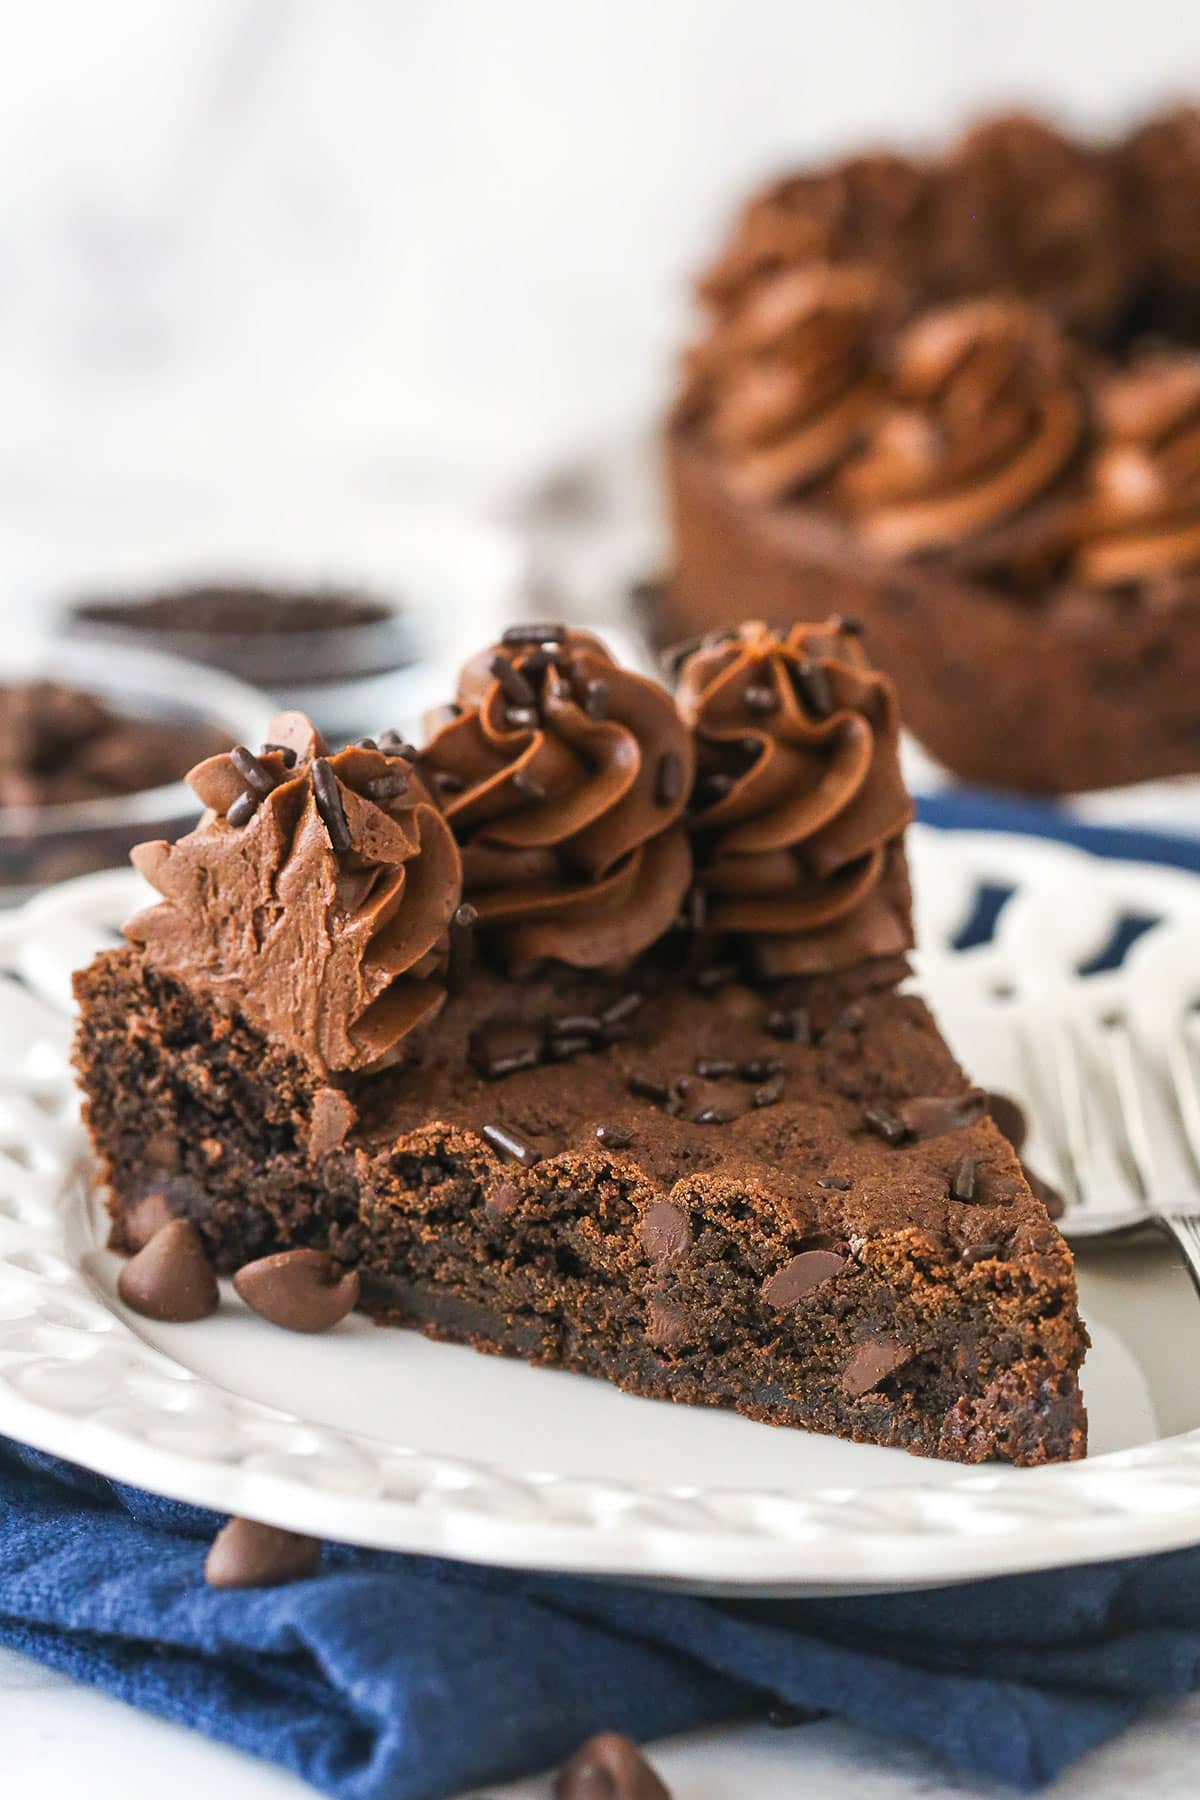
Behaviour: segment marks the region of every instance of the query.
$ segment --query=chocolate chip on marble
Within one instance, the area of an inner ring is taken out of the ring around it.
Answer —
[[[677,1302],[656,1297],[648,1301],[646,1338],[658,1348],[673,1349],[687,1342],[691,1334],[691,1324],[686,1310]]]
[[[541,1158],[540,1153],[516,1132],[496,1124],[485,1124],[481,1129],[481,1135],[493,1150],[503,1159],[515,1162],[526,1168],[534,1166]]]
[[[633,1133],[624,1127],[603,1123],[596,1127],[595,1136],[602,1146],[608,1149],[618,1150],[627,1148],[633,1143]]]
[[[848,1265],[848,1259],[836,1252],[824,1249],[812,1249],[795,1255],[763,1284],[761,1292],[764,1302],[779,1310],[787,1310],[797,1305],[801,1299],[843,1271]]]
[[[963,1094],[948,1097],[932,1096],[913,1097],[898,1104],[896,1111],[909,1135],[921,1139],[944,1135],[972,1126],[982,1118],[987,1108],[986,1096],[979,1090],[971,1090]]]
[[[842,1391],[848,1398],[855,1399],[869,1392],[913,1357],[912,1349],[885,1334],[868,1338],[858,1345],[852,1354],[842,1376]]]
[[[987,1110],[1000,1133],[1019,1154],[1027,1138],[1028,1124],[1024,1110],[1016,1100],[1005,1094],[993,1091],[986,1095]]]
[[[320,1559],[320,1540],[241,1517],[233,1517],[217,1534],[207,1554],[204,1571],[206,1583],[212,1587],[227,1589],[271,1587],[310,1578],[317,1573]]]
[[[670,1793],[632,1741],[615,1733],[604,1733],[587,1741],[556,1776],[553,1790],[554,1800],[671,1800]]]
[[[135,1313],[162,1322],[179,1323],[196,1321],[215,1313],[219,1302],[217,1282],[196,1227],[189,1221],[176,1218],[161,1226],[143,1247],[124,1265],[117,1280],[119,1298]]]
[[[964,1155],[957,1167],[951,1182],[950,1189],[951,1197],[961,1202],[970,1202],[975,1198],[976,1178],[976,1161],[971,1155]]]
[[[352,1311],[359,1297],[359,1276],[355,1269],[340,1271],[327,1251],[314,1248],[298,1248],[269,1255],[242,1266],[233,1276],[234,1291],[252,1310],[275,1325],[299,1333],[314,1333],[331,1329]]]
[[[764,1023],[766,1031],[773,1037],[801,1045],[809,1045],[812,1039],[811,1021],[807,1010],[801,1007],[786,1009],[775,1009],[769,1012]]]
[[[692,1239],[690,1222],[687,1216],[679,1207],[668,1201],[655,1201],[647,1207],[640,1220],[639,1232],[642,1245],[651,1258],[660,1264],[671,1263],[683,1256],[690,1247]]]

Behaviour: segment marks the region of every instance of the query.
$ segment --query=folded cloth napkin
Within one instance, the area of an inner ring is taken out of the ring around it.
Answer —
[[[130,1489],[0,1439],[0,1641],[126,1700],[285,1766],[340,1800],[436,1800],[557,1763],[593,1732],[611,1728],[641,1739],[765,1711],[771,1700],[887,1731],[939,1752],[960,1769],[1032,1789],[1123,1728],[1148,1702],[1200,1686],[1200,1550],[920,1593],[846,1599],[731,1603],[563,1577],[537,1576],[327,1545],[320,1576],[281,1589],[222,1591],[205,1587],[202,1565],[218,1516]]]
[[[0,1439],[0,1641],[126,1700],[283,1765],[340,1800],[435,1800],[555,1764],[593,1731],[612,1729],[643,1739],[765,1711],[772,1701],[890,1732],[939,1752],[960,1769],[1032,1789],[1120,1730],[1148,1703],[1200,1687],[1200,1550],[914,1594],[772,1603],[718,1602],[586,1580],[516,1573],[326,1545],[320,1577],[273,1590],[219,1591],[205,1587],[202,1564],[219,1517],[114,1483]],[[1046,808],[941,795],[920,808],[931,823],[1042,831],[1108,853],[1200,867],[1198,843],[1077,825]]]

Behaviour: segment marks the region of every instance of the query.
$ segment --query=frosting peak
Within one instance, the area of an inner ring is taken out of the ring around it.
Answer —
[[[898,710],[892,683],[871,668],[855,633],[834,618],[823,625],[796,625],[783,637],[757,622],[701,647],[682,664],[678,697],[679,712],[697,734],[700,767],[689,818],[696,848],[698,884],[706,896],[708,929],[748,937],[761,972],[772,976],[830,970],[904,952],[913,942],[901,841],[912,810],[898,763]]]
[[[864,539],[886,555],[906,555],[944,548],[1010,519],[1051,490],[1078,451],[1084,431],[1084,405],[1064,341],[1028,308],[1015,302],[963,302],[927,313],[904,332],[896,345],[889,403],[869,431],[866,449],[841,474],[839,489],[856,512]]]
[[[603,645],[591,635],[554,626],[516,627],[464,668],[452,717],[438,725],[419,759],[462,850],[465,895],[478,911],[480,927],[517,967],[545,957],[582,967],[603,967],[628,961],[670,928],[690,881],[691,859],[681,819],[695,767],[693,742],[662,687],[616,665]]]
[[[208,809],[197,828],[174,844],[156,840],[137,847],[132,860],[164,898],[131,920],[125,930],[153,964],[200,986],[234,1006],[322,1073],[380,1067],[395,1059],[407,1034],[436,1014],[445,999],[441,954],[447,925],[461,899],[461,865],[453,837],[396,743],[366,740],[332,755],[307,718],[292,712],[272,720],[269,742],[257,756],[242,747],[200,763],[187,778]]]

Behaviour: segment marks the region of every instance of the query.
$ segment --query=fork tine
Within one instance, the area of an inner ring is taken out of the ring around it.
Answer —
[[[1175,1212],[1200,1204],[1200,1179],[1169,1067],[1160,1065],[1158,1057],[1121,1021],[1106,1031],[1116,1073],[1117,1087],[1128,1137],[1150,1207],[1157,1212]]]
[[[1065,1013],[1048,1023],[1063,1108],[1068,1150],[1081,1209],[1097,1217],[1127,1217],[1146,1211],[1146,1196],[1138,1161],[1128,1138],[1112,1054],[1103,1032]]]

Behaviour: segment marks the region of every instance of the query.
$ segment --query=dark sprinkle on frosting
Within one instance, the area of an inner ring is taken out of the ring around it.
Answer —
[[[497,1124],[485,1124],[482,1128],[481,1135],[494,1151],[504,1160],[515,1162],[526,1168],[534,1166],[540,1159],[540,1153],[516,1132]]]
[[[330,764],[325,758],[317,758],[311,765],[313,792],[317,809],[328,834],[334,854],[343,854],[352,847],[352,840],[337,780]]]

